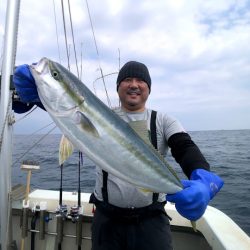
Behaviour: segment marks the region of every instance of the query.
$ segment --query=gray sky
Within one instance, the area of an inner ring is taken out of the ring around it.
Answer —
[[[151,74],[152,82],[152,90],[147,106],[175,117],[179,120],[187,130],[242,129],[250,129],[250,1],[240,0],[193,0],[189,1],[179,0],[172,1],[168,0],[151,1],[147,0],[101,0],[89,0],[89,8],[91,13],[99,55],[96,52],[85,0],[75,0],[70,3],[78,62],[79,68],[82,64],[82,81],[94,92],[93,83],[98,97],[106,102],[102,81],[95,81],[100,75],[99,65],[105,74],[118,72],[120,60],[121,65],[130,60],[141,61],[147,65]],[[60,0],[54,0],[57,24],[56,29],[53,1],[46,0],[40,1],[22,0],[21,4],[16,65],[25,63],[30,64],[37,61],[45,56],[53,60],[58,61],[67,66]],[[31,133],[51,122],[49,116],[43,111],[37,109],[31,115],[15,124],[15,133]],[[115,83],[117,74],[106,77],[106,83],[113,107],[118,105]],[[70,59],[72,71],[76,73],[72,39],[68,15],[67,0],[65,4],[68,40],[70,47]],[[3,50],[4,26],[3,27],[7,1],[0,1],[0,43],[1,55]],[[59,54],[57,43],[57,32],[59,43]],[[17,115],[16,120],[23,116]]]

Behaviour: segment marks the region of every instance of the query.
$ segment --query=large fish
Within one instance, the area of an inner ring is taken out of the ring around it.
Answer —
[[[108,172],[140,188],[154,192],[160,192],[172,194],[183,189],[180,181],[175,173],[160,154],[151,144],[146,142],[141,136],[115,113],[110,109],[100,100],[80,81],[70,72],[61,65],[46,58],[42,58],[36,65],[29,66],[36,83],[39,96],[47,111],[65,136],[69,139],[76,148],[83,152],[97,165]]]

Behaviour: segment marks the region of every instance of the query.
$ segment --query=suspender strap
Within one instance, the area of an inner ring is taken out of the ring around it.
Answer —
[[[156,203],[158,201],[159,193],[153,193],[153,195],[152,199],[153,203]]]
[[[156,118],[157,112],[153,110],[152,109],[151,115],[150,126],[151,142],[156,149],[158,148],[157,146],[157,142],[156,125]],[[107,184],[108,174],[106,171],[102,170],[103,176],[103,181],[102,194],[104,202],[107,202],[108,204],[108,195]],[[152,199],[153,203],[157,202],[159,194],[160,193],[153,193],[153,197]]]
[[[103,181],[102,194],[104,202],[108,203],[108,194],[107,185],[108,173],[106,171],[102,170],[103,176]]]
[[[151,142],[155,148],[156,149],[158,148],[157,145],[156,127],[156,116],[157,112],[153,110],[152,109],[151,117],[150,126]]]
[[[151,114],[150,129],[151,141],[152,145],[156,148],[154,149],[158,149],[157,145],[157,141],[156,124],[156,118],[157,112],[153,110],[152,110]],[[157,202],[159,195],[159,193],[153,193],[153,203]]]

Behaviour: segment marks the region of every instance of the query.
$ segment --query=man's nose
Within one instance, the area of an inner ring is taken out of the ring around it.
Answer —
[[[138,88],[138,83],[137,79],[133,78],[132,80],[131,78],[130,87],[133,88]]]

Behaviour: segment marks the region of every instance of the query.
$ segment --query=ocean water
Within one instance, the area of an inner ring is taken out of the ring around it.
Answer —
[[[250,140],[250,130],[220,130],[218,131],[206,131],[190,132],[192,137],[203,153],[211,166],[211,170],[215,172],[221,176],[225,183],[223,188],[209,204],[219,209],[228,215],[250,236]],[[60,169],[58,165],[58,147],[61,135],[49,135],[39,142],[43,135],[15,135],[14,140],[12,182],[13,186],[19,183],[25,184],[27,173],[19,168],[23,160],[32,160],[38,162],[40,166],[40,170],[32,172],[31,185],[32,188],[38,188],[54,190],[58,190],[60,186]],[[77,190],[78,182],[78,153],[74,152],[63,168],[63,189],[66,191],[73,191]],[[92,192],[95,184],[95,165],[85,156],[83,157],[84,165],[80,170],[81,176],[81,192]],[[169,152],[167,159],[172,166],[176,169],[181,178],[184,178],[180,168],[175,162]]]

